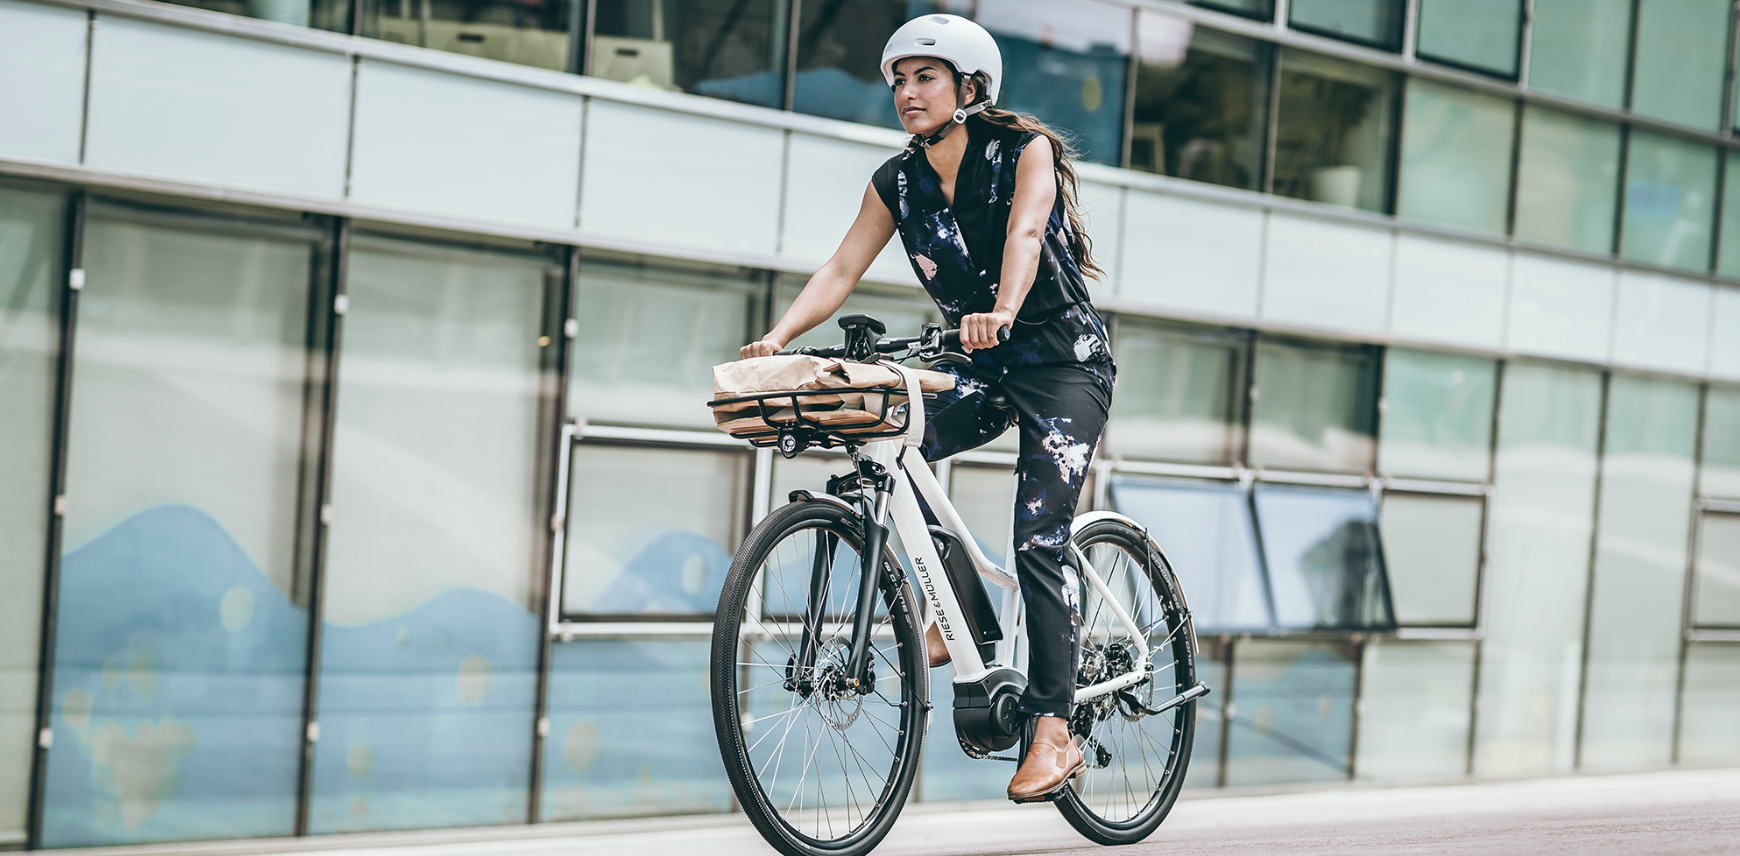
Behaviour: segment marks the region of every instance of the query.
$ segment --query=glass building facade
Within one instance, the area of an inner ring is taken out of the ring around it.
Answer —
[[[795,488],[817,488],[842,460],[821,453],[785,460],[711,430],[709,369],[768,328],[845,233],[870,172],[903,142],[875,61],[889,33],[911,16],[945,10],[994,31],[1007,61],[1004,105],[1059,127],[1080,154],[1090,235],[1109,276],[1092,287],[1112,327],[1120,381],[1086,501],[1142,522],[1176,566],[1194,612],[1206,682],[1189,786],[1432,781],[1740,763],[1740,163],[1729,3],[1700,0],[1205,0],[1194,2],[987,0],[213,0],[185,4],[0,1],[0,116],[0,221],[0,849],[57,848],[532,823],[735,810],[712,736],[706,677],[711,615],[737,542]],[[1014,449],[1007,437],[938,467],[986,552],[1007,552]],[[969,762],[938,719],[917,788],[918,800],[1001,799],[1004,769]],[[938,316],[892,248],[846,304],[906,333]]]

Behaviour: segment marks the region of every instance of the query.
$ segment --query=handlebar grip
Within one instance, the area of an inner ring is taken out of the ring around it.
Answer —
[[[942,333],[942,342],[945,348],[954,349],[961,347],[961,331],[957,329],[952,329]],[[997,328],[997,336],[999,343],[1007,342],[1011,335],[1011,327],[1006,326]]]

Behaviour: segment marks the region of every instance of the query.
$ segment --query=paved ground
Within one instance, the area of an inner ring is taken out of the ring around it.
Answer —
[[[1163,828],[1141,845],[1112,851],[1089,844],[1066,825],[1052,807],[980,803],[912,806],[877,852],[879,856],[973,856],[980,854],[1213,854],[1343,854],[1355,851],[1391,854],[1740,854],[1740,769],[1561,778],[1431,787],[1353,788],[1263,795],[1191,797],[1180,801]],[[694,856],[764,856],[773,852],[741,816],[563,824],[506,834],[483,830],[393,837],[318,839],[161,849],[164,856],[246,852],[254,854],[318,852],[319,856]]]

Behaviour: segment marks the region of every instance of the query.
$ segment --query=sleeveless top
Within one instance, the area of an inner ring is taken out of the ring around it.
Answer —
[[[1019,155],[1041,135],[992,126],[974,118],[966,122],[967,145],[956,181],[952,208],[942,192],[940,179],[920,147],[913,146],[884,163],[872,177],[872,185],[892,215],[913,270],[952,328],[959,326],[962,316],[995,310]],[[1035,280],[1023,302],[1007,343],[971,353],[975,365],[988,368],[1069,363],[1111,363],[1111,352],[1106,327],[1091,303],[1080,266],[1069,249],[1070,232],[1060,189],[1047,223]]]

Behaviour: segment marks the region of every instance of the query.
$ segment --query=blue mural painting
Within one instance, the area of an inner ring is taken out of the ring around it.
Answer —
[[[712,613],[716,609],[725,578],[732,560],[731,554],[715,541],[703,534],[689,530],[672,529],[660,533],[625,563],[621,572],[587,608],[589,612],[615,614],[662,613],[671,614]]]
[[[43,824],[44,845],[62,847],[183,839],[284,835],[292,832],[301,741],[307,613],[279,592],[216,521],[198,508],[164,504],[141,512],[67,554],[62,561],[54,675],[54,739],[49,755]]]
[[[1354,663],[1328,646],[1312,647],[1289,657],[1281,651],[1241,653],[1235,666],[1231,698],[1235,711],[1230,723],[1227,775],[1228,785],[1346,779],[1348,775],[1352,745],[1352,715],[1356,679]]]

